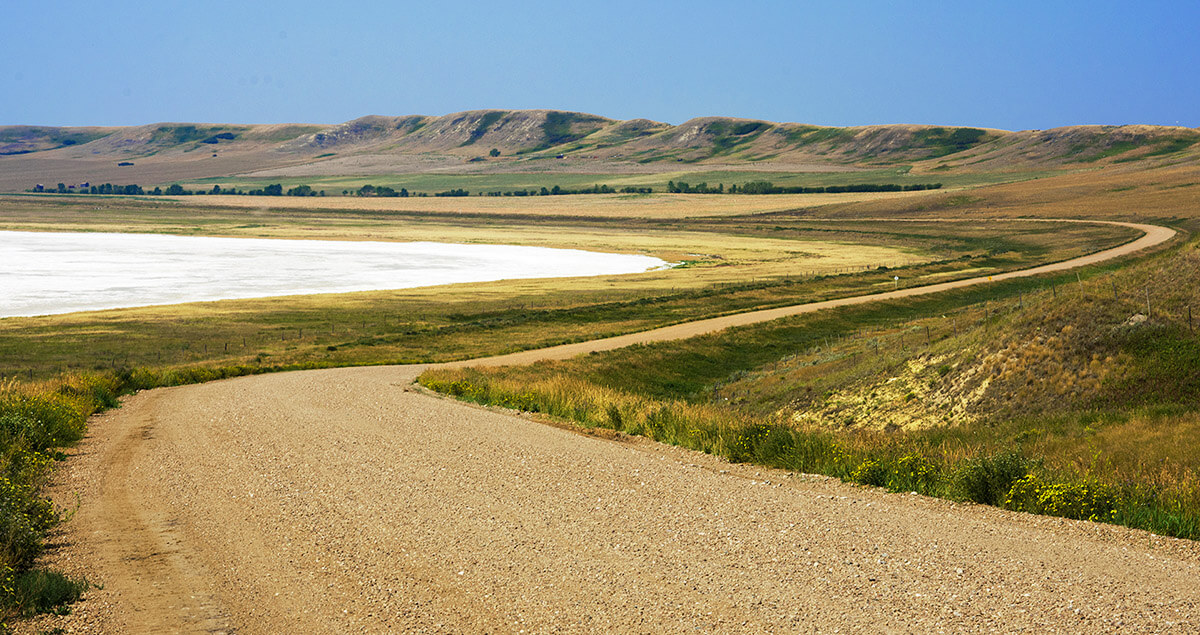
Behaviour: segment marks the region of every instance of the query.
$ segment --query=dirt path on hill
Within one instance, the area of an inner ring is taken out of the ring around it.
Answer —
[[[609,440],[584,436],[518,417],[427,395],[410,387],[423,366],[336,369],[264,375],[141,393],[92,421],[91,431],[56,476],[55,495],[64,504],[82,503],[59,537],[49,564],[103,583],[67,617],[43,617],[26,628],[63,628],[68,632],[621,632],[879,630],[1196,631],[1200,622],[1200,545],[1110,526],[1046,518],[850,486],[828,479],[727,464],[713,458],[637,439]],[[1127,253],[1170,238],[1175,232],[1150,227],[1149,235],[1126,246],[1035,271],[1057,270]],[[694,333],[721,328],[709,320]],[[568,355],[562,347],[541,353]]]

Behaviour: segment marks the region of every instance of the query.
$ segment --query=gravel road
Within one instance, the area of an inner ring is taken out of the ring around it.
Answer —
[[[627,437],[598,438],[426,394],[411,386],[422,366],[335,369],[257,376],[140,393],[92,421],[91,432],[56,476],[53,496],[79,510],[58,536],[48,564],[102,583],[68,617],[46,616],[21,628],[114,633],[201,632],[534,632],[1085,631],[1200,631],[1200,549],[1197,544],[1111,526],[1047,518],[845,485],[829,479],[733,465],[702,455]]]

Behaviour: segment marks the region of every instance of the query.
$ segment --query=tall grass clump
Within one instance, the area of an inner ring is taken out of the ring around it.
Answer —
[[[62,584],[42,584],[50,574],[31,571],[35,561],[43,549],[46,532],[62,518],[59,510],[38,492],[46,481],[56,460],[66,458],[58,449],[80,440],[86,431],[87,417],[97,410],[115,405],[120,385],[116,378],[90,375],[68,375],[53,381],[25,385],[11,380],[0,384],[0,607],[6,615],[26,613],[48,601],[42,590],[52,590],[57,598]]]

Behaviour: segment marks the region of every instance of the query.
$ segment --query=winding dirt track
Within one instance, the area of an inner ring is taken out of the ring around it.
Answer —
[[[67,629],[112,632],[355,632],[860,631],[998,630],[1009,631],[1200,630],[1200,550],[1197,545],[1116,527],[1045,518],[849,486],[827,479],[725,464],[710,457],[642,441],[595,438],[414,391],[410,385],[423,366],[338,369],[266,375],[140,393],[98,419],[59,476],[56,492],[66,502],[78,491],[82,503],[54,557],[56,566],[83,572],[104,585],[61,622]],[[692,323],[625,337],[471,362],[518,363],[694,334],[821,308],[985,283],[978,279]],[[1069,268],[1138,251],[1175,235],[1170,229],[1134,225],[1147,236],[1116,249],[995,279]]]

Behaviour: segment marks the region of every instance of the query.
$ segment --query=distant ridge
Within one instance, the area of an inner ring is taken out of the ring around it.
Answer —
[[[24,189],[43,174],[84,175],[97,179],[149,182],[287,169],[305,174],[399,173],[438,170],[491,171],[552,169],[551,159],[576,171],[614,171],[613,165],[665,169],[668,164],[738,166],[784,169],[794,166],[878,167],[893,164],[913,165],[916,170],[996,170],[1090,166],[1143,159],[1167,162],[1194,159],[1200,146],[1200,129],[1143,125],[1066,127],[1040,131],[1009,131],[980,128],[924,125],[882,125],[838,128],[727,117],[701,117],[674,125],[643,119],[619,121],[591,114],[550,110],[473,110],[441,116],[367,116],[336,125],[290,124],[254,125],[185,123],[161,123],[127,127],[0,126],[0,189]]]

